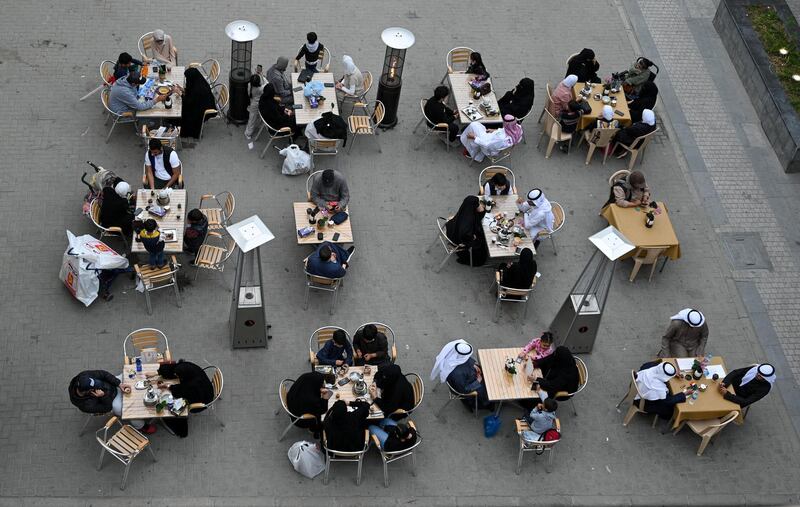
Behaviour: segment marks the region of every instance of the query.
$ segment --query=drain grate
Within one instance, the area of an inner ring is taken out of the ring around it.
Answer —
[[[725,249],[727,255],[735,270],[744,270],[763,269],[771,271],[773,268],[759,233],[751,232],[743,232],[739,233],[722,233],[721,236]]]

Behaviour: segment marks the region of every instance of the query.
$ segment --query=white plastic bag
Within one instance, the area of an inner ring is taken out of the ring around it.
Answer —
[[[310,170],[310,155],[300,149],[298,145],[292,144],[278,152],[282,155],[286,157],[283,163],[282,170],[282,174],[287,175],[297,175],[309,172]]]
[[[289,448],[288,457],[294,468],[297,472],[308,478],[312,479],[324,471],[325,467],[325,458],[323,453],[317,447],[315,443],[304,441],[297,441]]]
[[[67,231],[69,245],[63,256],[59,277],[75,298],[82,302],[85,306],[89,306],[97,297],[99,287],[98,270],[128,267],[128,260],[100,241],[90,235],[84,235],[77,237],[69,231]]]

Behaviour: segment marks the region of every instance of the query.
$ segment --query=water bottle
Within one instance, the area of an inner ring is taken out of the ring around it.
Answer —
[[[141,359],[142,358],[138,357],[136,359],[136,371],[137,373],[141,373],[142,371],[142,366]]]

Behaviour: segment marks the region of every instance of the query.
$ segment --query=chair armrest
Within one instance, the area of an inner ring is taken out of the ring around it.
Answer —
[[[107,422],[104,427],[107,429],[109,429],[114,423],[118,422],[118,420],[117,416],[112,416]]]
[[[412,421],[408,421],[407,425],[415,429],[417,429],[415,423]]]
[[[397,356],[397,349],[396,344],[393,344],[391,349],[391,353],[392,361],[396,360]]]
[[[108,227],[105,229],[109,232],[122,233],[122,231],[120,227],[116,226],[111,226],[113,227]]]
[[[207,235],[212,236],[219,238],[223,237],[222,236],[221,234],[215,231],[209,231],[208,230]]]
[[[561,430],[561,426],[560,419],[556,418],[555,422],[556,428],[556,429],[560,434]]]
[[[316,364],[316,356],[313,351],[312,352],[309,348],[309,361],[314,367]]]
[[[390,414],[388,415],[408,415],[408,412],[405,410],[401,408],[399,409],[397,409]]]
[[[364,432],[365,435],[364,440],[365,447],[368,446],[369,442],[370,434],[368,429],[365,429]]]
[[[213,114],[218,113],[218,110],[216,109],[206,109],[204,112],[204,116],[209,114]]]
[[[501,273],[499,270],[495,272],[495,280],[499,286],[501,279]]]
[[[207,404],[200,402],[196,402],[198,403],[193,403],[188,406],[188,410],[190,411],[203,408],[207,408]]]
[[[448,70],[448,73],[455,73],[455,72],[452,67],[448,64],[447,66]]]
[[[126,365],[130,365],[131,363],[131,362],[130,358],[126,355],[125,354],[124,360],[124,364]]]
[[[216,196],[213,194],[205,194],[200,197],[201,201],[201,202],[205,199],[215,198],[214,197]]]
[[[447,123],[439,123],[435,125],[435,128],[448,129],[449,129],[449,127]]]
[[[571,396],[570,393],[569,393],[565,391],[559,391],[552,397],[555,398],[563,397],[567,397]]]
[[[372,434],[372,439],[374,443],[378,449],[381,449],[380,442],[376,435]]]
[[[473,391],[464,395],[474,397],[476,397],[478,396],[478,392],[477,391]]]
[[[300,419],[315,419],[317,418],[316,415],[309,413],[305,413],[300,416]]]
[[[120,114],[120,117],[135,117],[134,113],[129,111],[127,112],[123,112],[125,113]]]
[[[291,128],[289,127],[283,127],[277,130],[279,131],[276,132],[291,132]]]
[[[166,349],[164,353],[164,359],[167,361],[172,361],[172,358],[171,353],[169,349]]]

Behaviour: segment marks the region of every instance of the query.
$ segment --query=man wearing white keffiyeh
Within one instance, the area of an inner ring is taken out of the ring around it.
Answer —
[[[718,386],[725,399],[738,404],[743,408],[759,400],[768,394],[776,378],[775,368],[770,363],[764,363],[731,371]],[[727,391],[727,386],[731,386],[734,390],[735,394]]]
[[[671,317],[670,325],[662,338],[661,349],[657,357],[698,357],[704,355],[709,331],[704,315],[698,310],[690,308],[685,308]]]

